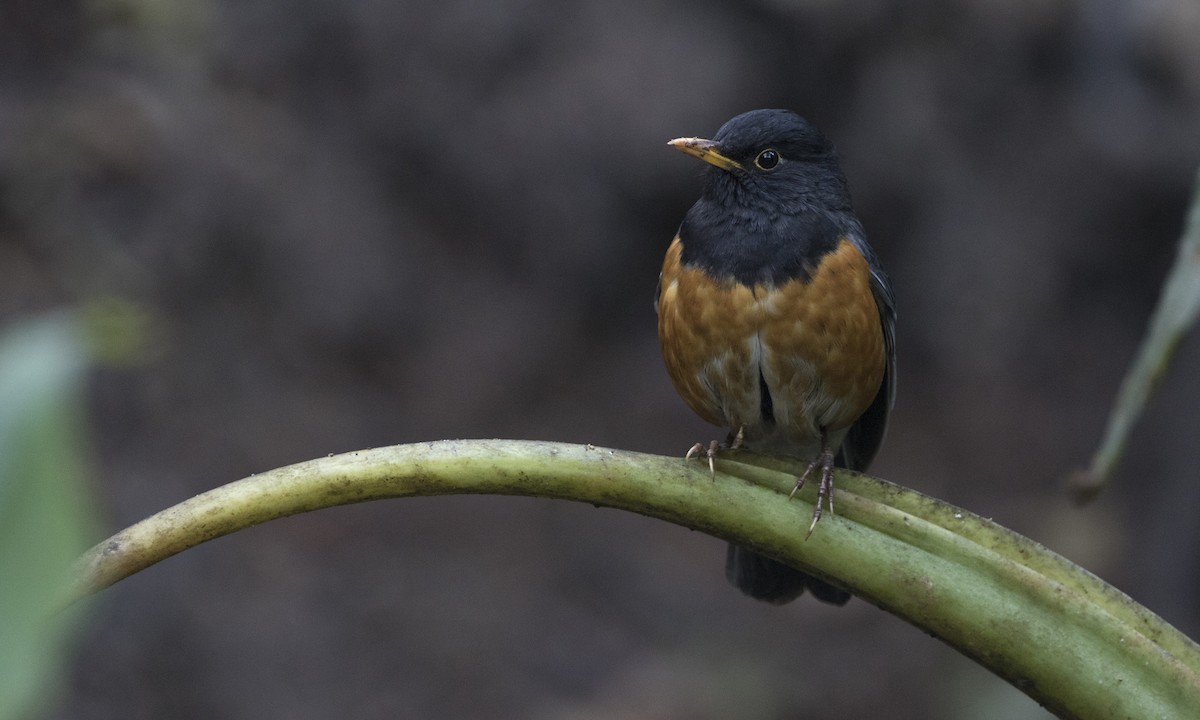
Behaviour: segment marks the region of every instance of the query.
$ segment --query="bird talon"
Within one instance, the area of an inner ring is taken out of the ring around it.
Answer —
[[[822,516],[822,506],[827,503],[830,515],[835,515],[833,505],[833,469],[830,465],[823,468],[821,481],[818,487],[817,499],[815,504],[811,522],[807,530],[805,538],[806,540],[810,537]]]
[[[814,459],[808,466],[804,472],[798,478],[795,485],[789,495],[789,500],[793,498],[797,491],[798,491],[803,487],[812,471],[817,466],[818,461]]]
[[[706,457],[712,478],[715,480],[715,459],[717,452],[721,447],[717,440],[713,440],[706,446],[699,442],[693,445],[685,454],[684,459],[685,463],[696,457],[702,453]],[[741,434],[740,431],[736,440],[740,445],[740,438]]]
[[[789,499],[804,485],[809,476],[815,468],[820,467],[821,471],[816,500],[811,521],[805,536],[805,541],[810,537],[822,516],[822,507],[827,504],[831,516],[835,515],[833,503],[834,455],[832,448],[828,444],[823,430],[822,435],[822,450],[798,479],[795,486],[789,495]]]
[[[811,522],[806,532],[805,538],[806,542],[811,536],[822,515],[820,505],[814,508]]]

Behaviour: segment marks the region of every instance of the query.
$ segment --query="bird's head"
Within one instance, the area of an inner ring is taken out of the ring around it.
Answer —
[[[850,204],[845,181],[834,146],[812,125],[796,113],[787,110],[763,109],[744,113],[727,121],[712,139],[688,137],[670,141],[671,147],[710,163],[705,191],[705,197],[722,205],[733,204],[786,212],[803,210],[807,206],[833,210],[848,209]]]

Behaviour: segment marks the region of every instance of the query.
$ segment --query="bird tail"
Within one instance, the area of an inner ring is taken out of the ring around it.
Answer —
[[[739,546],[730,544],[727,551],[726,564],[726,574],[728,581],[748,596],[773,604],[784,604],[800,596],[806,589],[818,600],[840,606],[845,604],[851,598],[850,594],[808,574]]]
[[[773,604],[785,604],[799,597],[806,589],[818,600],[839,606],[846,604],[851,597],[849,593],[790,566],[771,559],[739,546],[730,543],[727,551],[726,564],[726,576],[729,582],[750,597]],[[837,454],[835,466],[863,471],[870,462],[881,438],[881,432],[868,445],[867,452],[857,453],[853,449],[863,444],[854,442],[855,438],[847,438]]]

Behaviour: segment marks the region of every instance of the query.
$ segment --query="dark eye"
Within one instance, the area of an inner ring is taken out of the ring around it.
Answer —
[[[762,170],[770,170],[776,167],[779,163],[781,159],[779,153],[773,149],[768,148],[761,151],[755,159],[755,165]]]

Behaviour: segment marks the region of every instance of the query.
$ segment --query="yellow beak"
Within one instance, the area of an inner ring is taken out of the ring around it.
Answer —
[[[672,139],[668,144],[686,154],[693,156],[724,170],[731,171],[745,170],[741,164],[722,154],[716,149],[718,144],[711,140],[691,137]]]

